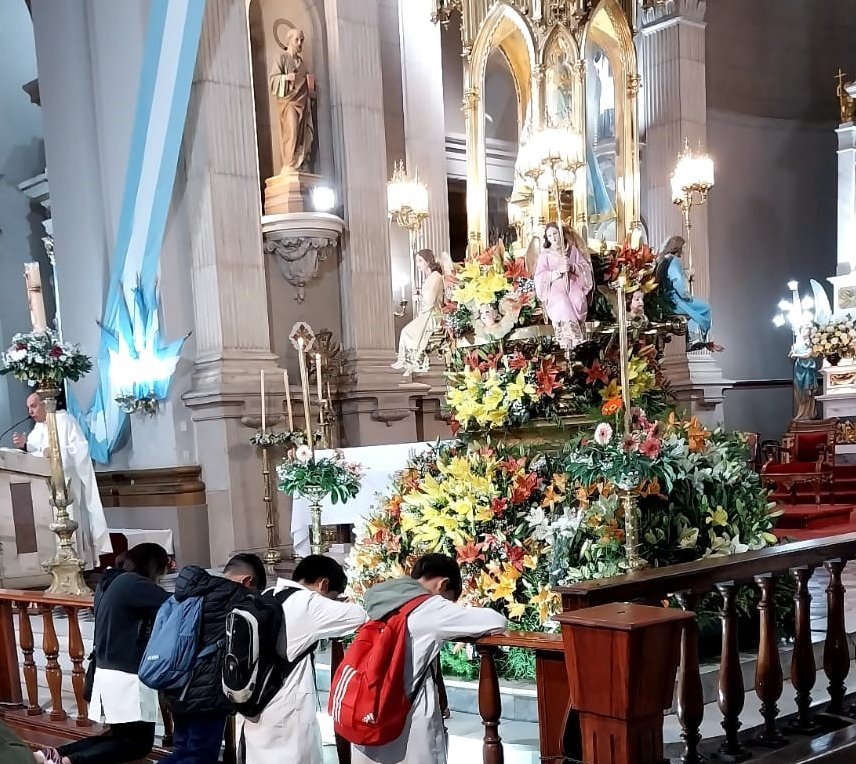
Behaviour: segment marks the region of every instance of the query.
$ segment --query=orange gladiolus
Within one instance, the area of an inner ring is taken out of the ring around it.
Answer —
[[[602,414],[605,416],[610,416],[616,414],[622,410],[623,406],[623,402],[621,396],[618,396],[611,398],[605,402],[602,408]]]

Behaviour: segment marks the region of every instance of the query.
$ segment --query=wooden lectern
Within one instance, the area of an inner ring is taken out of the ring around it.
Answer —
[[[53,520],[53,510],[50,504],[50,479],[51,469],[49,460],[16,450],[0,448],[0,545],[0,588],[21,588],[48,587],[51,579],[42,566],[42,562],[50,559],[55,555],[57,537],[49,528]]]
[[[587,764],[663,764],[663,712],[671,706],[680,652],[681,633],[688,620],[694,619],[694,614],[672,609],[630,604],[614,603],[561,614],[555,617],[561,624],[570,689],[570,706],[579,714],[582,737],[583,761]]]

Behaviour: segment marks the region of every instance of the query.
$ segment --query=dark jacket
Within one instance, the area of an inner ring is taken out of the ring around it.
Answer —
[[[108,570],[102,577],[96,589],[94,601],[95,619],[95,634],[94,645],[97,668],[113,669],[136,675],[159,607],[169,596],[165,590],[149,579],[134,573],[117,570]]]
[[[186,566],[179,573],[176,584],[175,593],[176,600],[180,602],[191,597],[203,597],[202,631],[199,646],[200,650],[225,639],[227,617],[233,608],[251,594],[250,590],[225,578],[213,576],[199,566]],[[172,714],[187,715],[214,714],[230,714],[233,708],[222,692],[222,679],[221,666],[223,654],[223,649],[198,658],[189,684],[181,690],[164,693]]]

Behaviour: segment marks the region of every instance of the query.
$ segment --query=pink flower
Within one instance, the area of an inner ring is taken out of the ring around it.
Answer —
[[[296,460],[305,464],[311,459],[312,455],[312,451],[310,447],[304,444],[299,446],[296,450],[295,455]]]
[[[602,422],[597,427],[593,436],[595,441],[598,445],[605,446],[611,441],[613,434],[613,429],[608,423]]]
[[[655,437],[649,437],[640,445],[639,450],[641,454],[650,458],[651,459],[656,459],[660,452],[660,441]]]

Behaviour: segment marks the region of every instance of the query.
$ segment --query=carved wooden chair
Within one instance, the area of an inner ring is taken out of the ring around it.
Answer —
[[[796,486],[801,483],[810,483],[814,485],[815,501],[819,505],[822,486],[829,485],[830,501],[834,501],[835,440],[838,418],[819,420],[792,420],[781,444],[769,441],[764,443],[765,462],[761,470],[762,481],[765,485],[782,486],[790,491],[792,503],[796,501]]]

